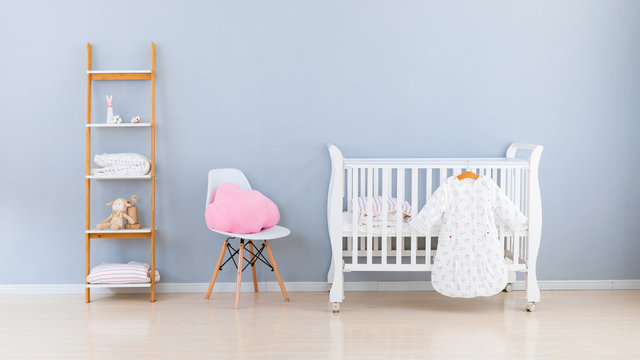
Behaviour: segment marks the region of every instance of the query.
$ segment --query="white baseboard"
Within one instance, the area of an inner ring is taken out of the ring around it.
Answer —
[[[538,281],[540,290],[640,290],[640,279],[632,279],[630,280],[562,280]],[[345,291],[433,291],[431,283],[426,281],[364,281],[360,282],[345,282]],[[79,294],[84,292],[84,284],[0,284],[0,294]],[[157,283],[157,289],[159,293],[205,293],[208,288],[208,283]],[[328,282],[286,282],[287,291],[294,292],[317,292],[328,291]],[[149,292],[149,288],[126,288],[110,289],[92,289],[92,293],[126,292],[141,293]],[[278,282],[259,282],[258,286],[260,292],[280,292]],[[225,283],[215,283],[214,292],[235,292],[235,281]],[[242,292],[253,292],[253,286],[251,282],[243,282]],[[513,285],[513,290],[524,290],[524,281],[518,281]]]

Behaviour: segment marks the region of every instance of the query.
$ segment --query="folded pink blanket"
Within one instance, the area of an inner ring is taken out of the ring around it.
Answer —
[[[275,203],[259,192],[254,190],[243,190],[237,184],[231,183],[223,183],[213,193],[205,212],[205,219],[208,226],[213,229],[226,232],[238,234],[248,234],[260,232],[263,229],[271,227],[277,224],[280,218],[279,212]]]

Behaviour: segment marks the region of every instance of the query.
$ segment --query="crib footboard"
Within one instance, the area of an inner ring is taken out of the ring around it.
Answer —
[[[330,285],[330,301],[337,312],[344,297],[344,271],[430,271],[435,255],[435,247],[431,240],[440,234],[437,226],[425,237],[409,226],[407,220],[414,217],[446,177],[458,175],[467,169],[492,179],[528,219],[528,230],[517,232],[499,225],[499,237],[505,241],[505,257],[510,271],[509,282],[515,282],[515,271],[526,272],[526,297],[529,304],[527,309],[533,311],[540,297],[536,276],[536,262],[541,236],[541,202],[538,178],[538,166],[543,146],[523,144],[511,144],[504,158],[436,159],[413,158],[405,159],[361,159],[345,158],[336,146],[329,144],[331,171],[327,204],[328,227],[332,253],[327,280]],[[361,214],[374,214],[374,216],[365,216]]]
[[[330,301],[333,305],[334,312],[339,311],[339,304],[343,301],[344,295],[344,281],[342,253],[342,217],[343,179],[341,174],[343,174],[343,163],[344,159],[341,152],[335,145],[328,144],[331,160],[331,175],[328,194],[327,212],[328,226],[332,253],[330,269],[328,275],[328,282],[330,284]]]

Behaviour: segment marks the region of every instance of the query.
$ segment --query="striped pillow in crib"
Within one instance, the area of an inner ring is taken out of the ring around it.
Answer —
[[[95,284],[115,284],[138,283],[150,283],[149,265],[132,261],[126,264],[110,263],[103,263],[93,268],[87,278],[87,282]],[[159,276],[156,276],[156,282],[159,280]]]
[[[368,197],[360,197],[356,198],[357,204],[356,210],[361,214],[374,216],[382,214],[386,207],[388,213],[395,213],[397,210],[397,206],[398,200],[392,197],[374,196],[370,198]],[[402,210],[403,214],[407,215],[411,215],[411,206],[408,201],[404,200],[402,204]],[[371,209],[371,213],[368,212],[368,208],[370,200],[372,200]],[[352,207],[353,205],[353,199],[352,201]]]

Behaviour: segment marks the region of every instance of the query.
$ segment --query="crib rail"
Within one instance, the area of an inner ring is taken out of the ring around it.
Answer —
[[[350,258],[346,265],[369,264],[426,264],[428,269],[433,259],[425,258],[427,247],[431,247],[431,240],[420,236],[404,222],[405,216],[415,217],[441,183],[448,177],[458,175],[467,170],[492,178],[506,194],[526,216],[528,212],[528,162],[524,163],[500,159],[490,166],[485,165],[461,166],[440,166],[424,165],[420,167],[402,167],[398,166],[374,167],[344,163],[344,190],[347,195],[344,199],[343,210],[350,214],[351,226],[344,226],[343,235],[348,239],[343,246],[343,256]],[[505,241],[505,252],[515,265],[526,262],[526,236],[508,233],[504,226],[499,226],[500,235]],[[377,219],[369,215],[364,222],[361,212],[374,213],[374,203],[380,207]],[[392,211],[384,202],[390,199],[397,199],[396,211]],[[407,202],[410,210],[405,213],[399,210],[403,201]],[[470,160],[458,163],[470,163]]]
[[[332,244],[333,263],[343,264],[344,271],[430,271],[435,253],[435,238],[437,231],[426,237],[416,233],[405,221],[405,217],[413,218],[445,179],[469,170],[492,179],[529,220],[529,230],[517,233],[498,223],[499,237],[504,240],[505,257],[511,262],[508,266],[511,270],[526,271],[537,253],[541,223],[541,208],[537,172],[542,146],[512,143],[504,158],[414,158],[389,159],[385,158],[344,158],[337,147],[329,145],[332,162],[332,173],[329,190],[328,207],[329,230]],[[389,199],[396,199],[395,212]],[[530,243],[532,229],[535,235],[534,244]],[[360,216],[363,211],[374,216]],[[405,201],[408,206],[402,211]]]

